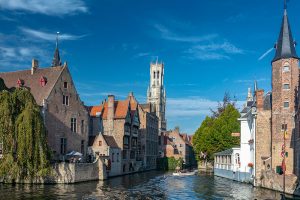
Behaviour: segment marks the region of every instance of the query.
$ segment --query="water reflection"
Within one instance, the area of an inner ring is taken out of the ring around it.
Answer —
[[[176,200],[181,199],[187,200],[192,199],[246,199],[280,199],[279,193],[272,191],[253,187],[247,184],[243,184],[217,177],[204,175],[180,177],[172,176],[172,173],[164,173],[153,171],[151,172],[136,174],[122,177],[118,177],[105,181],[99,181],[76,184],[64,185],[10,185],[0,184],[0,199],[71,199],[86,199],[90,200],[103,199],[164,199]]]

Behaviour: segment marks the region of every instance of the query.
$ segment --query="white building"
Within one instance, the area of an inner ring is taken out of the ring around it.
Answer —
[[[215,163],[214,165],[215,175],[243,182],[252,182],[254,176],[255,168],[255,134],[256,126],[255,128],[256,120],[256,104],[254,100],[249,87],[248,94],[246,103],[241,113],[241,117],[237,120],[239,120],[241,124],[240,143],[240,148],[235,148],[229,149],[215,154]]]

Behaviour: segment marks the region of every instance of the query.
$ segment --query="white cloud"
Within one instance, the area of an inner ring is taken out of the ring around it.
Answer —
[[[215,60],[230,59],[230,55],[239,54],[243,54],[244,52],[243,50],[230,43],[226,41],[221,43],[217,43],[203,44],[195,45],[188,49],[188,50],[184,52],[189,55],[188,57],[196,59],[205,60]]]
[[[88,12],[88,9],[85,4],[83,0],[0,0],[0,7],[3,9],[10,10],[25,11],[33,13],[38,13],[48,15],[52,15],[57,16],[70,14],[81,13],[79,12],[84,13]]]
[[[180,42],[190,42],[195,43],[199,42],[208,41],[213,39],[219,36],[216,34],[212,34],[201,36],[182,36],[174,32],[173,32],[164,26],[160,24],[154,24],[154,28],[160,32],[162,38],[166,40],[168,40]]]
[[[264,82],[270,80],[265,78],[264,78],[260,78],[258,79],[254,80],[256,79],[249,80],[251,79],[242,79],[234,81],[236,83],[248,83],[246,84],[250,83],[253,83],[254,85],[254,81],[260,82]]]
[[[262,55],[258,58],[259,62],[261,60],[271,53],[274,49],[275,48],[271,48],[268,50]]]
[[[210,108],[212,109],[216,109],[218,105],[218,101],[215,101],[200,97],[195,96],[197,97],[177,98],[168,98],[167,101],[167,111],[166,109],[167,118],[178,118],[179,121],[181,119],[177,117],[202,117],[207,115],[211,115],[211,111]],[[236,104],[238,108],[241,108],[244,103],[243,101],[237,101]]]
[[[22,32],[30,36],[41,39],[49,41],[54,41],[57,35],[58,34],[52,33],[44,32],[27,28],[22,27],[20,28]],[[87,35],[80,35],[80,36],[69,34],[60,34],[59,37],[60,40],[77,40],[82,38],[86,36]]]
[[[5,71],[8,70],[25,69],[29,69],[30,63],[32,58],[40,59],[43,60],[49,59],[47,52],[44,49],[36,47],[31,45],[23,46],[14,46],[16,47],[4,46],[2,45],[0,48],[0,69]]]

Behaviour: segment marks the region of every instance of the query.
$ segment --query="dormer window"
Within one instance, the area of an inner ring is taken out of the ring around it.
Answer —
[[[64,89],[67,89],[68,87],[68,82],[64,82]]]
[[[24,80],[18,79],[17,82],[18,87],[20,87],[24,86]]]
[[[47,83],[47,79],[46,78],[42,76],[40,79],[40,84],[43,88]]]

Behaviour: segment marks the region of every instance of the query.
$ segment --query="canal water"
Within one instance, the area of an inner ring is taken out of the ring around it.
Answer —
[[[203,199],[207,200],[232,199],[252,199],[280,199],[280,193],[264,189],[254,188],[250,185],[236,182],[226,179],[207,175],[203,175],[179,177],[174,176],[170,173],[163,173],[154,171],[142,173],[113,178],[106,181],[97,181],[74,184],[66,185],[16,185],[0,184],[0,199],[6,200],[15,199],[86,199],[86,200],[107,199],[107,200],[118,199],[122,200],[125,199],[150,199],[165,199],[176,200]]]

